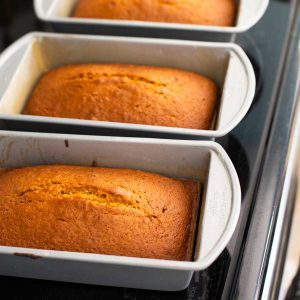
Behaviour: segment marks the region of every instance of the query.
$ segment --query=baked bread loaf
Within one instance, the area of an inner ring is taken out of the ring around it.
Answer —
[[[215,83],[200,75],[190,72],[167,68],[129,65],[101,64],[88,64],[84,65],[71,65],[58,68],[46,73],[37,84],[23,113],[31,115],[72,118],[93,120],[153,125],[199,129],[210,129],[214,114],[217,101],[217,87]]]
[[[162,22],[181,23],[203,25],[232,26],[235,24],[236,14],[236,0],[125,0],[79,0],[75,8],[73,15],[74,17],[85,18],[117,19]]]
[[[185,181],[172,179],[159,175],[135,170],[85,167],[57,165],[49,165],[6,170],[0,174],[0,245],[55,250],[106,254],[172,260],[191,260],[192,256],[199,199],[199,184],[195,181]]]

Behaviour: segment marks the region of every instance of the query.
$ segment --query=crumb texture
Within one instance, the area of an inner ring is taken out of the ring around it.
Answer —
[[[192,260],[192,255],[199,197],[199,185],[196,181],[176,180],[156,174],[136,170],[54,165],[49,165],[6,170],[0,174],[0,245],[44,249],[106,254],[139,257],[175,260]]]
[[[235,0],[79,0],[73,15],[74,17],[87,18],[117,19],[161,22],[165,22],[189,24],[204,25],[227,26],[233,26],[235,23],[237,6],[236,8]]]
[[[215,111],[218,91],[216,84],[212,81],[200,75],[190,72],[175,69],[145,66],[106,64],[87,64],[83,65],[71,65],[58,68],[44,74],[35,88],[24,110],[24,114],[56,117],[75,118],[80,119],[163,126],[198,129],[210,129]]]

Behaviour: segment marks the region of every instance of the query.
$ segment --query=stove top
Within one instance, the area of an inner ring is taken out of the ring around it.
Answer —
[[[251,110],[243,121],[235,130],[225,137],[217,140],[226,150],[234,163],[240,179],[242,190],[242,208],[240,220],[236,232],[229,245],[212,266],[203,272],[196,272],[188,289],[177,293],[148,291],[120,288],[115,288],[33,280],[17,278],[0,277],[0,283],[1,289],[4,294],[8,293],[12,299],[130,299],[174,299],[183,300],[226,299],[230,298],[249,299],[259,298],[263,290],[268,258],[270,251],[268,244],[263,242],[263,238],[267,236],[272,228],[276,214],[275,198],[266,199],[266,203],[270,203],[268,209],[260,214],[256,213],[260,193],[265,191],[260,189],[264,178],[264,164],[271,154],[269,143],[276,127],[278,114],[284,126],[282,132],[278,133],[286,138],[281,146],[278,164],[277,176],[284,175],[280,168],[285,164],[287,157],[287,148],[290,142],[289,136],[292,129],[292,121],[295,108],[295,97],[286,98],[285,107],[289,107],[289,111],[278,112],[281,106],[280,92],[283,88],[284,77],[287,71],[287,62],[295,36],[290,36],[294,31],[299,29],[296,12],[300,12],[300,3],[296,1],[288,1],[272,0],[264,18],[251,31],[235,36],[235,42],[242,46],[251,60],[255,69],[257,81],[257,87],[255,99]],[[34,15],[31,0],[0,0],[0,52],[17,38],[30,31],[52,31],[48,26],[37,21]],[[116,133],[107,131],[94,131],[88,128],[68,128],[52,127],[51,132],[112,135]],[[1,129],[10,130],[20,130],[20,124],[1,122]],[[34,128],[28,128],[21,124],[23,130],[36,131],[50,131],[42,127]],[[259,227],[261,218],[265,219],[264,227]],[[252,246],[256,255],[248,255]],[[257,225],[258,232],[253,232],[253,225]],[[295,94],[295,86],[288,87]],[[260,238],[260,242],[255,241],[258,234]],[[134,136],[140,136],[139,132]]]

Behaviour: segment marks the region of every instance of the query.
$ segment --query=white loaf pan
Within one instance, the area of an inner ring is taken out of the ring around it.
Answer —
[[[251,63],[241,48],[233,44],[223,43],[192,42],[182,41],[138,38],[102,37],[79,35],[72,35],[41,33],[31,33],[18,40],[0,56],[0,78],[7,78],[0,83],[0,119],[50,123],[127,130],[169,134],[186,135],[209,138],[223,136],[233,129],[245,116],[253,101],[255,90],[255,76]],[[132,124],[85,120],[22,115],[21,113],[35,85],[43,73],[53,68],[67,64],[86,63],[124,63],[173,67],[198,72],[216,81],[221,88],[222,94],[213,130],[201,130]]]
[[[116,256],[43,250],[0,246],[0,275],[15,276],[81,283],[149,289],[172,291],[182,290],[188,286],[194,271],[205,269],[213,263],[225,248],[235,229],[239,217],[241,197],[239,181],[235,170],[229,158],[221,146],[211,141],[180,141],[170,140],[105,137],[9,132],[1,131],[0,136],[0,167],[18,167],[45,164],[72,164],[88,166],[96,165],[101,166],[139,169],[162,174],[170,177],[191,178],[200,180],[204,186],[197,236],[193,261],[174,261]]]
[[[177,36],[184,39],[196,38],[198,40],[204,39],[214,41],[218,40],[229,41],[233,34],[243,32],[247,30],[256,24],[264,14],[269,3],[269,0],[237,0],[238,9],[236,25],[231,27],[209,26],[182,24],[170,23],[120,20],[98,19],[94,19],[74,18],[70,17],[76,4],[77,0],[35,0],[34,3],[36,15],[40,20],[51,23],[56,30],[65,32],[82,33],[99,33],[104,34],[107,30],[109,34],[122,35],[131,35],[154,36],[159,35],[166,31],[166,35],[173,37]]]

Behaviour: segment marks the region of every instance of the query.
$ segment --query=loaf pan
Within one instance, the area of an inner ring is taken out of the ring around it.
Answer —
[[[77,0],[34,0],[34,6],[37,17],[41,20],[49,23],[53,26],[55,30],[63,32],[76,33],[105,34],[126,36],[131,35],[136,36],[159,37],[165,37],[202,40],[219,41],[229,41],[235,33],[244,32],[256,24],[263,15],[269,3],[269,0],[237,0],[238,9],[236,25],[231,27],[208,26],[155,22],[114,20],[74,18],[70,17]]]
[[[83,136],[0,131],[0,166],[9,168],[45,164],[68,164],[139,169],[162,174],[171,177],[199,179],[204,187],[204,193],[201,200],[201,208],[193,261],[174,261],[93,254],[33,249],[0,246],[0,275],[14,276],[101,285],[172,291],[182,290],[188,286],[194,271],[205,269],[213,263],[225,248],[235,229],[239,217],[241,198],[239,181],[235,170],[230,160],[222,147],[212,141],[180,141],[170,140]]]
[[[209,138],[223,136],[233,129],[244,117],[251,105],[255,90],[255,76],[251,63],[241,48],[233,44],[225,43],[193,42],[170,40],[135,38],[108,37],[43,33],[32,33],[25,36],[16,42],[3,53],[0,58],[0,78],[6,78],[0,85],[0,119],[19,121],[38,122],[115,129],[169,134],[186,135]],[[212,130],[200,130],[169,127],[96,121],[73,119],[22,115],[21,113],[35,85],[43,73],[55,67],[76,63],[123,63],[173,67],[198,72],[216,81],[221,88],[222,93],[214,126]]]

